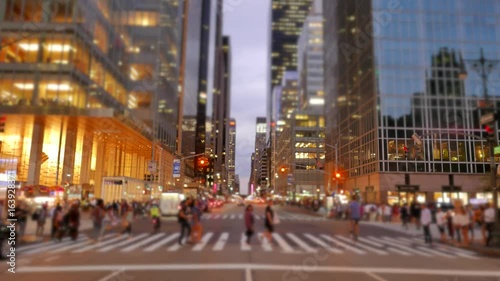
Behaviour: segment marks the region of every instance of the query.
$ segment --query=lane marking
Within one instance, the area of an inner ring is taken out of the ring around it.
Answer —
[[[129,271],[170,271],[217,270],[244,270],[249,269],[253,271],[257,270],[270,271],[280,271],[299,270],[303,269],[303,265],[279,265],[257,264],[198,264],[159,264],[153,265],[149,264],[103,265],[61,266],[33,266],[17,268],[17,272],[29,273],[56,272],[93,272],[114,271],[118,268],[125,268]],[[464,277],[468,276],[477,277],[498,277],[500,274],[500,270],[462,270],[458,269],[404,268],[396,268],[392,267],[388,268],[378,267],[349,267],[327,266],[319,266],[314,268],[316,272],[333,272],[356,273],[390,274],[401,275],[449,276]]]
[[[372,241],[362,237],[358,237],[358,240],[363,242],[364,243],[369,244],[376,247],[384,247],[386,246],[377,242]]]
[[[128,244],[132,244],[140,240],[149,235],[149,233],[145,233],[141,234],[132,238],[133,239],[127,239],[116,244],[105,247],[98,250],[96,251],[99,252],[107,252],[119,247],[124,246]]]
[[[234,214],[230,216],[230,219],[235,219],[236,215],[235,216]]]
[[[239,219],[243,219],[243,215],[241,213],[239,216]]]
[[[155,240],[165,235],[165,233],[158,233],[146,239],[141,241],[138,243],[134,243],[131,245],[127,247],[122,249],[121,252],[129,252],[134,250]]]
[[[120,269],[122,270],[115,271],[112,273],[98,280],[101,281],[105,281],[112,280],[114,277],[119,275],[123,273],[124,271],[124,269]]]
[[[125,236],[121,237],[120,236],[116,236],[116,237],[109,240],[98,242],[88,246],[72,252],[73,253],[81,253],[98,248],[104,246],[108,245],[122,239],[126,238]]]
[[[347,243],[354,244],[354,246],[373,252],[379,255],[388,255],[388,253],[384,251],[359,243],[353,241],[347,238],[343,237],[339,235],[336,235],[337,238]]]
[[[252,276],[251,269],[247,268],[245,270],[245,281],[253,281]]]
[[[221,216],[222,215],[217,215],[213,218],[215,219],[219,219]]]
[[[311,247],[294,234],[290,233],[287,233],[287,236],[296,243],[296,244],[307,252],[310,253],[316,253],[317,251],[318,250]]]
[[[336,244],[342,248],[349,250],[360,255],[362,255],[366,254],[366,252],[362,250],[356,248],[341,242],[334,238],[330,236],[326,235],[322,235],[320,236],[327,240]]]
[[[340,250],[332,247],[330,246],[325,242],[316,237],[315,237],[312,235],[307,233],[303,235],[306,237],[328,251],[328,252],[340,254],[344,252]]]
[[[213,235],[213,232],[209,232],[204,235],[203,236],[200,242],[201,243],[195,244],[197,245],[193,247],[192,251],[201,251],[206,245],[210,239]]]
[[[242,237],[240,243],[240,247],[241,251],[251,251],[251,246],[246,243],[246,236],[244,232],[242,235]]]
[[[228,240],[229,234],[228,232],[225,232],[221,234],[218,240],[214,246],[213,249],[215,251],[219,251],[223,250],[224,247]]]
[[[282,252],[287,253],[291,253],[295,252],[293,248],[287,243],[283,237],[277,233],[272,233],[272,236],[273,238],[278,244],[282,249]]]
[[[444,252],[448,253],[465,258],[474,260],[478,260],[479,259],[474,252],[472,252],[465,250],[441,244],[437,244],[436,246],[435,244],[435,248],[439,249]],[[416,243],[422,245],[426,245],[423,242],[415,238],[416,239],[411,239]]]
[[[228,217],[227,213],[226,215],[223,215],[222,219],[227,219]]]
[[[43,261],[47,262],[50,262],[56,260],[60,258],[60,256],[53,256],[51,257],[47,258]]]
[[[145,252],[150,252],[154,251],[172,241],[173,240],[177,239],[180,235],[179,233],[174,233],[162,240],[144,249]]]
[[[378,281],[387,281],[387,280],[371,272],[367,272],[365,273],[374,279]]]

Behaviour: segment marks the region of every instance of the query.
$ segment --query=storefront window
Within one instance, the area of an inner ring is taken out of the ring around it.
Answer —
[[[434,195],[434,201],[438,203],[442,203],[451,204],[457,199],[461,201],[463,205],[467,205],[469,201],[469,194],[466,192],[435,192]]]
[[[15,38],[10,38],[6,37],[1,39],[1,46],[6,46],[0,49],[0,62],[9,63],[32,63],[37,62],[37,57],[39,46],[39,40],[35,38],[31,39],[23,40],[16,43],[17,39]]]

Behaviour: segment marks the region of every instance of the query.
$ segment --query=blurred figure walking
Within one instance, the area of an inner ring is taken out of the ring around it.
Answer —
[[[254,225],[255,219],[253,213],[253,207],[252,205],[248,205],[246,208],[245,213],[245,217],[246,235],[247,238],[245,243],[250,244],[250,240],[254,233]]]

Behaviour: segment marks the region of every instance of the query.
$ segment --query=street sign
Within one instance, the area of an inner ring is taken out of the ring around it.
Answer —
[[[419,186],[417,185],[396,185],[398,191],[401,192],[418,192],[419,190]]]
[[[151,160],[151,161],[148,162],[148,171],[149,173],[153,173],[156,172],[156,164],[155,162]]]
[[[462,187],[460,186],[442,186],[442,191],[445,192],[460,192],[462,191]]]
[[[294,180],[293,178],[293,174],[288,174],[287,179],[287,183],[290,185],[292,185]]]
[[[179,159],[175,159],[173,162],[173,177],[176,178],[180,177],[181,173],[181,161]]]
[[[494,122],[495,121],[495,117],[494,113],[490,113],[483,115],[480,120],[480,124],[483,125],[489,124]]]

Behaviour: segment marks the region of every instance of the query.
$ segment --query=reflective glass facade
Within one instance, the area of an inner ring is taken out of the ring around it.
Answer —
[[[359,187],[376,185],[386,189],[394,188],[395,182],[404,183],[403,174],[440,174],[447,178],[439,186],[449,184],[448,174],[463,175],[479,175],[489,171],[489,145],[483,138],[487,136],[479,123],[481,113],[478,106],[483,98],[482,80],[471,60],[479,59],[481,47],[487,59],[500,59],[500,52],[497,47],[500,42],[500,2],[492,0],[476,1],[471,0],[441,1],[437,5],[435,1],[390,1],[375,0],[371,1],[325,1],[324,7],[325,21],[325,78],[327,122],[327,142],[334,147],[338,142],[340,147],[338,164],[331,156],[327,161],[333,166],[344,166],[353,182],[349,185]],[[488,93],[497,108],[500,67],[489,69]],[[378,172],[398,175],[389,180],[370,181],[370,175]],[[476,177],[468,187],[480,189],[488,184]],[[423,141],[420,146],[411,138],[414,133],[421,135]],[[334,150],[330,148],[328,155],[333,155]]]
[[[7,0],[0,3],[0,112],[7,115],[6,131],[0,134],[2,144],[1,158],[15,163],[19,183],[53,185],[78,185],[90,187],[87,191],[99,197],[102,178],[107,176],[126,177],[144,180],[150,172],[156,174],[153,181],[164,186],[171,185],[171,157],[176,148],[178,93],[178,72],[182,7],[182,1],[91,0],[87,1],[65,0]],[[157,163],[157,171],[149,172],[147,163],[152,157]]]

